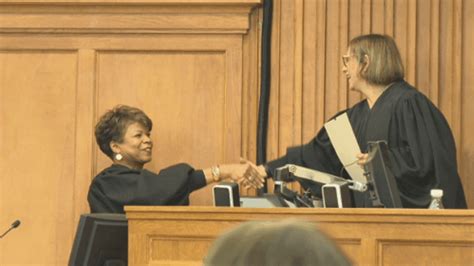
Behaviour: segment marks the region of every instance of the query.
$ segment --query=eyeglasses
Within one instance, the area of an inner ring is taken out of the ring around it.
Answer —
[[[342,60],[344,67],[347,67],[347,65],[350,59],[353,55],[343,55],[342,58]]]

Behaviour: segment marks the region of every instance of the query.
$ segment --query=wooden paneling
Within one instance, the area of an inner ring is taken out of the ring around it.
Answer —
[[[76,132],[76,111],[77,53],[71,50],[4,50],[0,48],[0,138],[0,222],[2,231],[16,219],[22,220],[20,227],[0,241],[0,264],[26,264],[34,262],[40,264],[53,264],[66,261],[72,241],[72,231],[75,227],[73,207],[74,201],[75,160],[76,150],[75,142]],[[34,253],[34,260],[24,253]]]
[[[178,38],[174,43],[167,37],[168,45],[162,40],[148,41],[148,49],[156,45],[160,46],[148,51],[100,51],[97,56],[97,116],[117,103],[143,107],[155,123],[152,137],[155,141],[155,150],[153,156],[157,160],[151,166],[154,171],[178,162],[186,161],[192,164],[210,165],[219,161],[237,160],[241,152],[232,147],[240,147],[241,127],[240,106],[231,105],[235,101],[240,104],[241,75],[235,75],[234,79],[230,77],[237,69],[241,69],[241,61],[237,60],[241,54],[240,38],[215,38],[207,37],[200,40],[209,40],[207,47],[193,47],[199,40],[184,42]],[[97,151],[100,158],[97,169],[102,169],[110,164],[110,160]],[[181,145],[175,145],[177,140]],[[206,131],[201,130],[205,125]],[[124,42],[124,47],[128,44]]]
[[[379,259],[378,262],[379,265],[407,265],[415,263],[419,265],[460,265],[464,264],[463,261],[469,264],[474,260],[473,251],[474,248],[472,243],[449,241],[387,241],[383,240],[378,242]],[[430,255],[428,256],[420,256],[420,249],[422,249],[424,254]],[[449,257],[445,255],[449,253]],[[464,260],[468,258],[470,260]]]
[[[175,163],[186,162],[200,168],[227,162],[237,162],[240,157],[251,157],[255,152],[254,143],[258,86],[259,12],[256,8],[261,0],[215,0],[207,1],[185,0],[181,1],[155,0],[140,1],[88,0],[84,1],[0,1],[0,227],[5,228],[16,219],[21,219],[22,225],[0,242],[0,265],[18,264],[63,265],[67,262],[80,213],[88,212],[87,193],[92,177],[109,164],[110,160],[99,151],[95,142],[93,128],[101,113],[119,104],[133,105],[145,110],[154,121],[152,137],[155,143],[154,160],[146,167],[155,171]],[[192,194],[192,204],[213,204],[209,187]]]
[[[273,220],[289,218],[313,222],[336,241],[351,260],[360,265],[467,265],[474,260],[474,236],[473,231],[474,219],[472,210],[442,210],[376,209],[314,209],[302,208],[298,209],[282,208],[224,208],[202,207],[160,207],[128,206],[126,210],[129,221],[129,265],[155,264],[160,265],[199,265],[213,240],[221,234],[245,221],[254,220]]]
[[[165,235],[154,235],[150,237],[150,247],[151,245],[150,259],[151,261],[168,260],[172,260],[177,257],[181,257],[186,260],[195,260],[199,261],[203,258],[197,254],[205,254],[209,248],[213,238],[199,237],[188,236],[185,242],[182,237],[169,237]]]
[[[471,29],[474,27],[472,6],[474,1],[412,0],[306,0],[302,1],[284,0],[275,0],[272,52],[272,85],[268,142],[268,159],[273,159],[285,153],[287,147],[304,143],[314,137],[325,121],[337,112],[353,105],[362,99],[359,93],[348,91],[345,77],[341,73],[342,66],[341,55],[345,53],[348,41],[361,34],[380,33],[392,35],[399,46],[406,71],[406,80],[428,96],[441,110],[449,122],[457,144],[459,170],[470,208],[474,206],[474,186],[472,182],[474,145],[472,135],[467,133],[473,130],[474,119],[470,114],[469,100],[473,97],[472,85],[474,77],[471,73],[474,54],[469,47],[473,45]]]
[[[474,80],[472,73],[474,73],[473,46],[474,48],[474,33],[472,25],[474,25],[474,1],[463,1],[462,18],[463,23],[462,32],[463,39],[462,46],[462,54],[466,55],[461,58],[462,65],[461,72],[461,82],[462,95],[460,104],[461,106],[461,117],[458,118],[461,124],[461,146],[458,146],[459,153],[461,154],[459,161],[461,165],[461,171],[460,173],[463,178],[463,184],[469,200],[469,208],[474,208],[474,139],[473,135],[474,129],[474,119],[472,114],[474,114],[474,89],[473,84]]]

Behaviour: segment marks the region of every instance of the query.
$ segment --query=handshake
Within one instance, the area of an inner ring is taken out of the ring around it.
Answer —
[[[258,166],[251,162],[247,160],[241,158],[240,164],[224,164],[219,166],[219,179],[229,179],[233,182],[237,182],[245,188],[262,188],[265,181],[267,175],[265,169],[263,165]]]

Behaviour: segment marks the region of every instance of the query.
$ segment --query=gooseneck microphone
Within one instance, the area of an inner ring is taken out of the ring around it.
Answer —
[[[20,220],[17,220],[13,222],[8,230],[1,235],[0,234],[0,239],[2,238],[12,230],[16,228],[21,224]]]

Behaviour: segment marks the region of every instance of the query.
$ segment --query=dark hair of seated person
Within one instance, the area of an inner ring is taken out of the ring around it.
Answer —
[[[316,225],[311,223],[293,220],[285,220],[283,221],[274,221],[270,222],[256,221],[247,222],[228,232],[219,237],[212,245],[207,256],[204,260],[204,265],[209,266],[218,266],[222,265],[231,266],[242,266],[257,265],[261,266],[288,265],[308,266],[311,265],[351,265],[350,261],[332,240],[323,233],[317,229]]]
[[[114,154],[110,146],[111,141],[121,142],[129,125],[137,122],[150,132],[153,126],[152,120],[141,110],[134,107],[123,105],[117,105],[114,109],[107,112],[102,116],[96,125],[95,132],[96,140],[102,152],[112,159]]]

